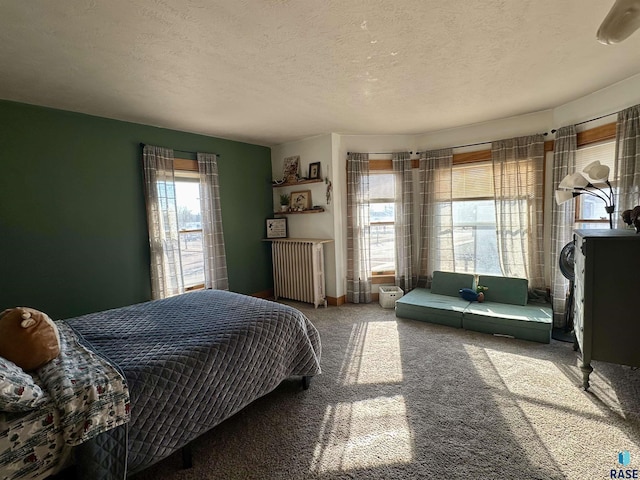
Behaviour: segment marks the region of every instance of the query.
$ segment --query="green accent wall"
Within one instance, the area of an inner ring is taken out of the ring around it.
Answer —
[[[47,312],[54,320],[150,300],[149,246],[141,162],[142,150],[140,143],[162,146],[184,151],[219,153],[219,181],[230,290],[250,294],[273,288],[269,244],[264,241],[265,219],[272,216],[271,157],[270,148],[245,143],[0,100],[0,310],[17,306],[29,306]]]

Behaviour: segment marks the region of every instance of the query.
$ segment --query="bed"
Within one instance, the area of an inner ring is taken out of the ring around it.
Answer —
[[[253,401],[271,391],[285,379],[300,375],[306,388],[310,378],[320,373],[321,344],[317,330],[301,312],[289,306],[225,291],[205,290],[55,322],[61,333],[61,355],[31,376],[45,393],[37,407],[25,412],[0,412],[0,472],[11,472],[1,478],[43,478],[75,462],[79,478],[112,479],[125,477],[138,472],[179,450]],[[100,380],[89,378],[72,384],[75,392],[59,392],[60,374],[52,374],[52,370],[69,372],[77,367],[58,363],[80,355],[95,362],[91,369],[81,362],[80,372],[101,372]],[[66,406],[69,398],[76,396],[86,398],[77,412]],[[43,424],[43,418],[52,419],[44,434],[33,432]],[[101,402],[87,406],[86,397],[96,397]],[[77,433],[69,440],[69,430]]]

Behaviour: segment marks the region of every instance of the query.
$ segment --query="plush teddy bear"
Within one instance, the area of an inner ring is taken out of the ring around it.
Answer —
[[[35,370],[58,356],[60,351],[60,340],[58,330],[54,322],[43,312],[25,307],[18,307],[5,310],[0,314],[0,355],[26,371]]]

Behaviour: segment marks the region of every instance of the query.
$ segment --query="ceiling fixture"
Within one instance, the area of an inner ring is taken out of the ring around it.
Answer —
[[[600,43],[605,44],[613,44],[618,43],[624,40],[636,31],[640,26],[640,0],[616,0],[614,4],[602,23],[597,32],[597,38]]]

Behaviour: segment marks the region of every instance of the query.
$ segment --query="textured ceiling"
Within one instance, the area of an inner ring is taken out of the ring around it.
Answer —
[[[640,72],[640,31],[619,45],[603,46],[595,40],[595,32],[614,0],[399,0],[395,1],[291,0],[172,1],[168,0],[2,0],[0,8],[0,98],[266,145],[274,145],[310,136],[332,132],[351,134],[417,134],[553,108]]]

